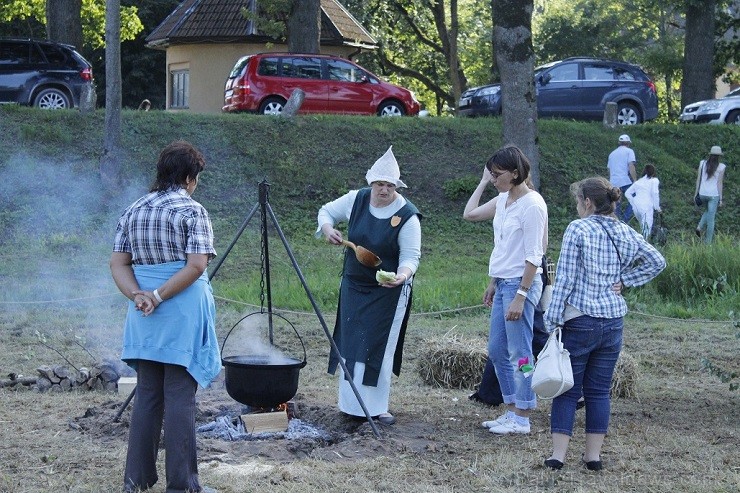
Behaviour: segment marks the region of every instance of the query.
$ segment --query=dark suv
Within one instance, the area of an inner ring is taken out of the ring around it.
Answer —
[[[0,43],[0,103],[14,103],[33,106],[45,109],[53,109],[78,107],[83,89],[93,83],[92,67],[72,46],[49,41],[29,39],[13,39],[1,38]]]
[[[552,116],[585,120],[602,120],[607,101],[617,103],[618,113],[618,123],[622,125],[631,125],[654,119],[658,116],[658,104],[655,84],[639,66],[625,62],[582,57],[576,57],[546,64],[535,69],[535,85],[537,93],[538,115],[542,117]],[[458,116],[484,116],[501,114],[501,99],[500,84],[493,84],[469,89],[462,94],[459,103]]]

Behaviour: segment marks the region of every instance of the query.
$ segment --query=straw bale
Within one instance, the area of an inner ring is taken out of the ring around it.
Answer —
[[[637,384],[639,377],[638,365],[634,357],[622,350],[617,361],[611,384],[610,393],[612,397],[617,397],[628,398],[637,397]]]
[[[441,338],[423,342],[418,360],[418,372],[424,382],[429,385],[440,388],[468,389],[473,390],[480,381],[487,357],[486,342],[479,339],[465,339],[456,334],[449,333]]]

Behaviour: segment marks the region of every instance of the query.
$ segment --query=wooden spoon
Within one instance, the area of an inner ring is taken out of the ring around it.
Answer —
[[[371,251],[364,247],[356,245],[351,242],[346,240],[342,240],[342,244],[353,249],[355,253],[356,257],[359,262],[367,267],[377,267],[381,265],[382,261],[380,258]]]

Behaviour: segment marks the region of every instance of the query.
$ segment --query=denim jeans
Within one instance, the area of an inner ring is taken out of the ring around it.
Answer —
[[[610,416],[610,390],[612,377],[622,346],[623,322],[622,317],[612,319],[591,317],[584,315],[565,322],[562,334],[563,345],[570,353],[574,379],[574,385],[570,390],[553,400],[551,415],[551,432],[572,435],[575,417],[576,403],[582,394],[585,399],[585,433],[606,434]]]
[[[619,219],[627,224],[633,216],[633,211],[631,203],[627,199],[625,195],[626,190],[631,186],[631,184],[620,187],[622,195],[616,206],[616,214]]]
[[[517,409],[534,409],[536,405],[536,397],[531,388],[531,377],[526,377],[518,368],[519,358],[528,357],[530,364],[534,361],[532,350],[534,311],[542,292],[542,279],[537,275],[528,291],[522,315],[519,320],[505,320],[505,314],[521,283],[521,278],[495,279],[496,289],[493,299],[488,346],[488,353],[493,365],[500,385],[504,404],[514,404]]]
[[[719,196],[708,196],[700,195],[702,201],[707,207],[703,214],[697,227],[701,232],[706,226],[706,231],[704,240],[707,244],[712,243],[715,226],[715,217],[719,202]]]

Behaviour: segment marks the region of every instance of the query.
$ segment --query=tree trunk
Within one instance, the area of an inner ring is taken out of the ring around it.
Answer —
[[[681,103],[682,107],[697,101],[714,98],[716,89],[713,66],[714,56],[714,40],[716,0],[703,0],[699,2],[687,2],[686,13],[685,41],[683,75],[681,95]]]
[[[320,4],[320,0],[294,0],[287,24],[287,39],[288,51],[296,53],[320,53],[321,11]]]
[[[108,190],[112,192],[118,188],[122,181],[120,157],[122,92],[120,45],[120,0],[106,0],[105,56],[106,68],[106,92],[105,125],[104,147],[100,165],[101,179]]]
[[[442,52],[447,62],[452,92],[451,96],[456,107],[463,90],[468,84],[460,64],[458,52],[458,34],[459,28],[458,5],[457,0],[451,0],[449,17],[450,21],[448,29],[447,22],[447,14],[445,10],[445,5],[443,1],[436,1],[431,3],[431,7],[434,20],[438,35],[441,41]]]
[[[79,50],[82,48],[83,38],[81,16],[82,0],[46,0],[46,30],[48,39],[55,41],[73,45]]]
[[[534,54],[531,30],[531,22],[534,0],[497,0],[492,3],[494,18],[494,45],[496,60],[501,76],[502,102],[503,140],[505,144],[513,144],[519,147],[530,160],[532,182],[538,190],[540,185],[539,168],[536,91],[534,84]]]

